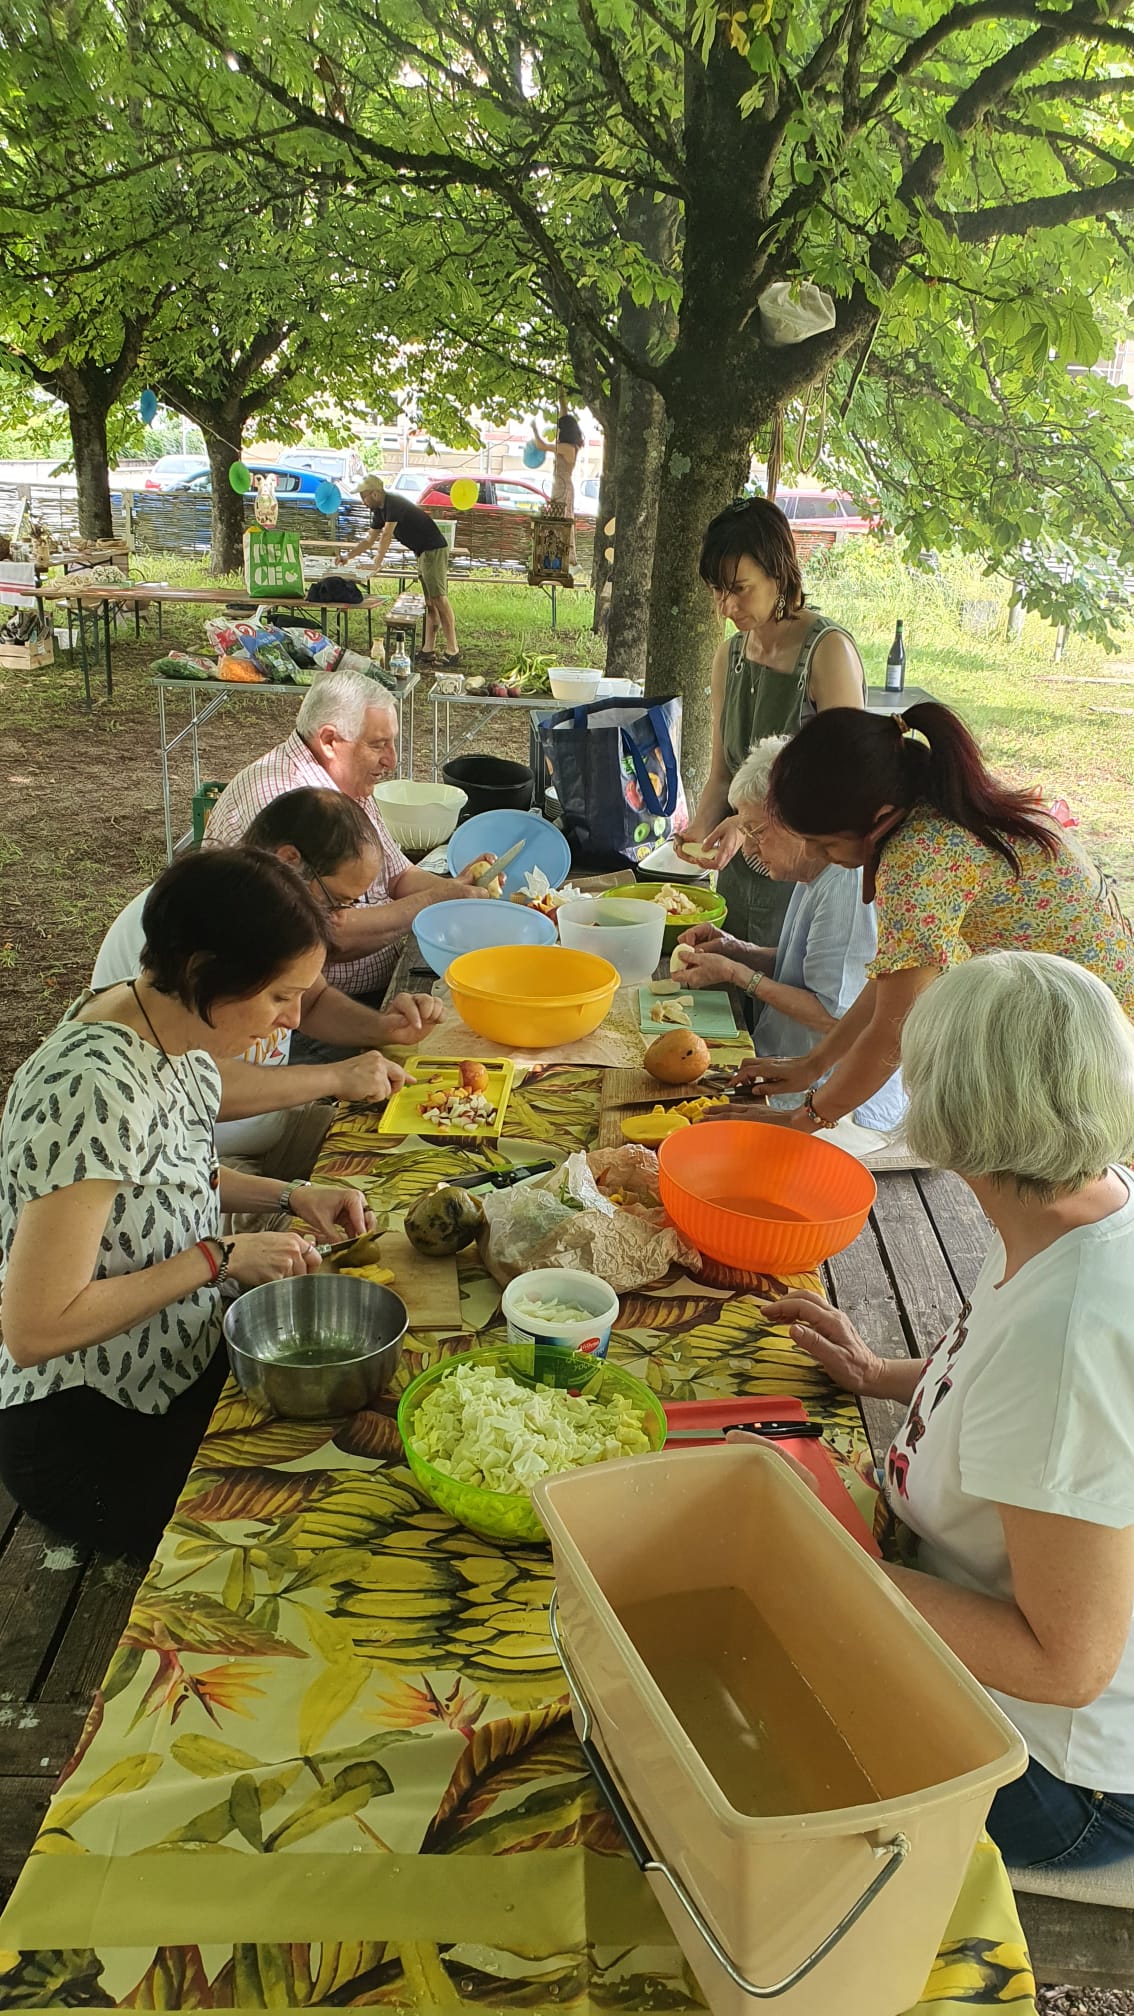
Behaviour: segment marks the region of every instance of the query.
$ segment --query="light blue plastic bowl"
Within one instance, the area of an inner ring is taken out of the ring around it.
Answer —
[[[571,866],[571,849],[563,833],[539,814],[500,809],[477,814],[458,827],[448,843],[447,862],[450,875],[456,875],[482,854],[502,855],[520,841],[524,849],[505,872],[504,884],[505,897],[522,890],[526,874],[539,867],[555,890],[565,881]]]
[[[435,973],[442,977],[454,958],[465,952],[507,945],[545,945],[557,942],[555,921],[538,912],[498,899],[465,899],[437,903],[420,912],[412,927],[421,952]]]

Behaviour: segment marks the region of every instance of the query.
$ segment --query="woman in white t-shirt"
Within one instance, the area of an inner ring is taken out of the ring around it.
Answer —
[[[212,1136],[222,1088],[216,1059],[237,1055],[276,1027],[295,1027],[304,995],[322,972],[329,937],[326,917],[297,873],[272,856],[234,849],[191,855],[165,871],[148,895],[143,914],[145,945],[139,979],[81,998],[13,1078],[0,1126],[0,1479],[24,1510],[79,1547],[148,1559],[171,1513],[224,1379],[221,1289],[226,1277],[244,1287],[315,1269],[319,1254],[309,1239],[289,1230],[220,1237],[220,1212],[265,1212],[283,1204],[321,1239],[362,1232],[372,1222],[356,1189],[298,1187],[219,1166]]]
[[[916,1568],[890,1566],[895,1583],[1008,1712],[1029,1745],[1030,1769],[995,1798],[988,1826],[1012,1867],[1092,1867],[1134,1854],[1134,1177],[1124,1164],[1134,1153],[1134,1032],[1106,985],[1082,967],[1043,953],[999,952],[951,969],[918,1000],[902,1031],[902,1067],[909,1103],[905,1133],[916,1154],[965,1178],[992,1222],[995,1235],[969,1302],[927,1360],[897,1363],[878,1358],[844,1317],[814,1296],[792,1295],[767,1308],[846,1390],[908,1402],[908,1415],[888,1454],[884,1487],[891,1512],[917,1537]]]

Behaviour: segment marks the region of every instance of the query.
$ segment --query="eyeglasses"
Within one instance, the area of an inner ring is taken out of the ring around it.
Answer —
[[[322,877],[306,864],[304,864],[308,878],[319,890],[327,910],[333,913],[356,907],[358,899],[335,897],[328,889]]]

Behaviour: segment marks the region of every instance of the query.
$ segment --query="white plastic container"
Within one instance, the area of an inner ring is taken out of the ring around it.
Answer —
[[[660,905],[632,902],[618,903],[614,894],[601,899],[581,898],[559,906],[556,915],[561,943],[571,949],[599,954],[615,966],[624,985],[641,985],[651,980],[660,960],[667,917]]]
[[[458,787],[442,783],[417,782],[406,779],[394,779],[374,786],[373,796],[388,832],[398,845],[416,852],[433,848],[447,841],[455,830],[461,810],[467,802],[467,794]]]
[[[551,667],[547,673],[552,697],[566,704],[585,704],[597,698],[604,679],[601,671],[584,668],[568,667]]]
[[[605,1281],[589,1273],[555,1268],[529,1271],[515,1278],[504,1291],[501,1307],[506,1321],[509,1342],[525,1344],[533,1340],[601,1358],[606,1356],[611,1330],[618,1314],[619,1299]],[[592,1319],[586,1322],[543,1321],[518,1312],[516,1304],[530,1297],[572,1305],[595,1311]]]
[[[782,2016],[898,2016],[920,2000],[995,1790],[1021,1774],[1028,1760],[1021,1737],[976,1681],[774,1450],[756,1443],[677,1450],[544,1480],[533,1488],[533,1503],[553,1543],[559,1615],[552,1623],[570,1686],[575,1724],[594,1770],[715,2016],[740,2016],[770,1994]]]

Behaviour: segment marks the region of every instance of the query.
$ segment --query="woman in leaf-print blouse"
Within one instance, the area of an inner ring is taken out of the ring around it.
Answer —
[[[82,997],[14,1077],[0,1126],[0,1479],[20,1505],[61,1537],[85,1549],[149,1558],[176,1501],[224,1378],[225,1354],[219,1347],[223,1278],[245,1286],[311,1270],[319,1261],[314,1245],[291,1231],[220,1237],[221,1212],[273,1212],[282,1206],[279,1181],[219,1169],[212,1139],[221,1093],[216,1058],[239,1054],[273,1028],[296,1026],[305,991],[320,977],[328,944],[325,917],[298,874],[273,856],[235,848],[189,856],[155,882],[142,914],[147,943],[140,980]],[[328,1238],[339,1222],[353,1232],[366,1230],[367,1217],[358,1191],[297,1187],[290,1208]]]
[[[1072,838],[1041,811],[1028,793],[1007,788],[985,768],[977,743],[956,714],[936,703],[923,703],[898,717],[837,708],[815,716],[783,750],[772,772],[768,801],[782,823],[811,840],[830,861],[863,869],[863,901],[876,901],[878,948],[865,989],[841,1022],[806,1058],[757,1059],[743,1068],[771,1091],[807,1091],[791,1123],[805,1131],[832,1125],[880,1089],[897,1065],[903,1023],[917,996],[945,970],[975,954],[1015,948],[1060,955],[1093,972],[1108,985],[1128,1016],[1134,1016],[1134,938],[1105,879]]]

